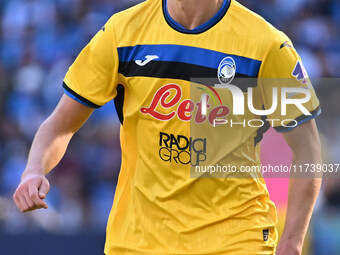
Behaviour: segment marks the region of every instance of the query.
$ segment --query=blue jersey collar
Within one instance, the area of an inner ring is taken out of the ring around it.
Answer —
[[[203,24],[197,27],[192,30],[189,30],[185,28],[173,19],[169,14],[167,8],[167,0],[162,0],[163,2],[163,13],[166,20],[169,25],[174,29],[182,33],[193,34],[197,34],[205,32],[219,22],[224,16],[228,10],[230,5],[230,0],[224,0],[222,5],[220,9],[215,15],[215,16]]]

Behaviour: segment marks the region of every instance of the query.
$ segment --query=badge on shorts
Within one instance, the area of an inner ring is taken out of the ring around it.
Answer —
[[[268,241],[269,237],[269,230],[268,229],[264,229],[263,232],[263,241]]]

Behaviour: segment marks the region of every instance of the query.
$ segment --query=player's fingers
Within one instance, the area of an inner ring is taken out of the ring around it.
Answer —
[[[37,207],[35,203],[33,201],[29,196],[28,191],[24,194],[24,197],[28,206],[30,206],[24,211],[32,211],[36,209],[37,209]]]
[[[24,196],[22,195],[21,194],[18,198],[19,201],[21,206],[20,206],[19,210],[20,208],[21,212],[25,212],[29,209],[29,205],[28,205]]]
[[[29,197],[34,203],[36,205],[36,209],[43,208],[47,209],[47,204],[40,198],[39,193],[38,187],[35,185],[30,185],[29,187],[29,191],[28,193]]]
[[[44,199],[49,191],[50,187],[48,180],[46,178],[44,179],[43,180],[39,188],[39,197],[42,199]]]
[[[21,203],[19,199],[19,196],[17,191],[16,191],[13,196],[13,199],[17,207],[20,211],[23,211]]]
[[[29,207],[29,205],[27,203],[25,198],[24,197],[24,190],[19,186],[15,192],[13,196],[14,201],[16,205],[21,212],[25,212]]]

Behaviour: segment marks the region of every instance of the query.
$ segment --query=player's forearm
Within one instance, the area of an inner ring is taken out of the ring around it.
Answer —
[[[281,240],[281,242],[298,250],[301,250],[303,245],[304,240],[308,227],[313,210],[315,202],[317,198],[319,192],[320,184],[321,183],[320,179],[293,179],[290,181],[289,204],[287,210],[286,221],[284,231]]]
[[[296,178],[292,177],[289,182],[288,206],[287,209],[286,220],[283,234],[280,242],[280,246],[284,246],[288,249],[292,249],[296,254],[300,254],[313,210],[316,200],[318,196],[321,184],[321,180],[320,176],[312,175],[312,173],[307,173],[306,176],[300,176]],[[293,160],[293,165],[301,166],[307,163],[310,164],[322,164],[321,154],[317,148],[312,151],[308,151],[305,147],[305,151],[300,155],[296,155]]]
[[[62,158],[65,152],[73,133],[68,131],[62,126],[64,124],[56,120],[52,117],[50,117],[41,125],[35,137],[30,151],[26,168],[23,174],[23,179],[26,175],[35,174],[41,174],[45,175],[55,167],[59,162]]]
[[[57,165],[63,156],[65,152],[70,140],[75,132],[83,125],[92,113],[93,109],[85,106],[79,103],[67,96],[63,95],[58,105],[52,114],[40,127],[35,137],[30,151],[26,168],[23,175],[23,178],[28,175],[32,174],[39,175],[45,175]]]
[[[34,139],[29,155],[27,164],[20,183],[13,196],[14,201],[20,211],[25,212],[42,208],[47,209],[48,205],[43,200],[45,199],[50,187],[49,183],[45,175],[57,165],[63,156],[71,138],[76,131],[82,126],[92,113],[93,109],[83,105],[65,95],[63,95],[58,105],[52,114],[40,127]]]

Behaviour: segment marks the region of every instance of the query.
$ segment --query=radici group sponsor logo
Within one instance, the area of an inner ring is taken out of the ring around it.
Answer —
[[[159,156],[163,161],[172,163],[187,165],[190,163],[192,166],[196,166],[205,161],[206,160],[207,144],[207,138],[197,138],[195,139],[191,137],[189,138],[183,135],[179,135],[169,134],[164,132],[160,132],[159,137]]]

